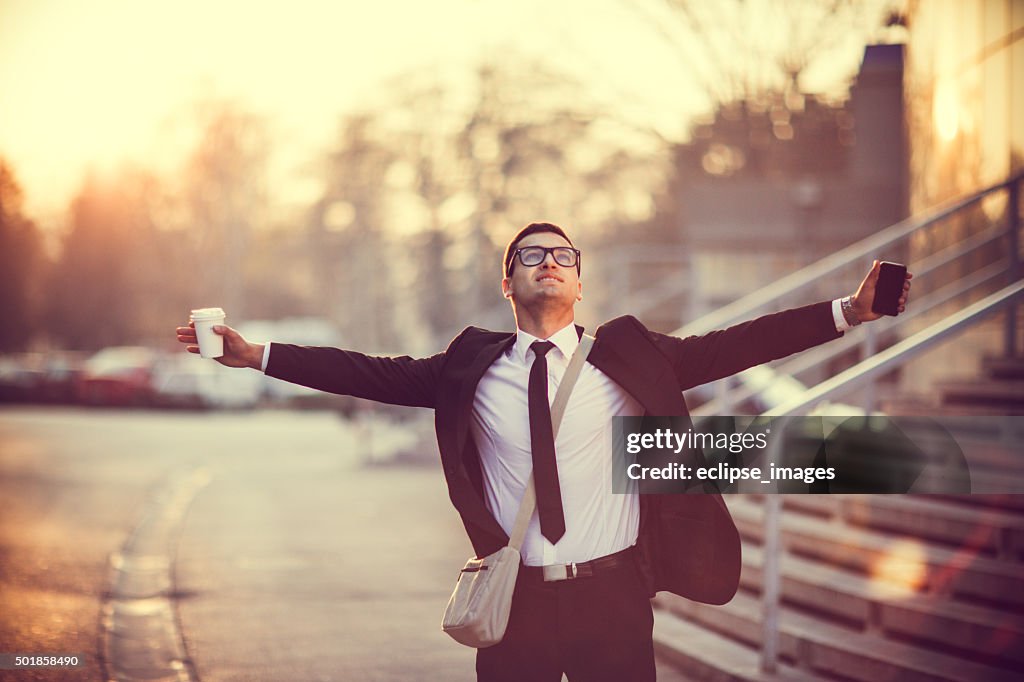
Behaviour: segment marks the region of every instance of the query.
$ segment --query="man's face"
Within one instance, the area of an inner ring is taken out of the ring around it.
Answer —
[[[541,263],[535,266],[524,266],[520,261],[518,255],[514,257],[511,276],[502,279],[503,294],[518,306],[545,305],[557,305],[561,303],[570,307],[577,301],[582,299],[582,287],[576,266],[563,266],[556,263],[552,253],[547,253]],[[569,247],[567,240],[552,232],[541,232],[529,235],[518,242],[515,248],[519,249],[531,246],[554,247]]]

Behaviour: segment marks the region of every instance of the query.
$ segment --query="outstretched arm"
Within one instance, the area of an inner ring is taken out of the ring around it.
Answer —
[[[357,352],[325,347],[314,347],[275,343],[266,345],[248,342],[236,330],[224,325],[217,325],[212,330],[224,337],[224,355],[215,360],[228,367],[246,367],[265,371],[267,375],[319,390],[393,404],[434,408],[441,367],[444,362],[445,352],[421,360],[407,357],[374,357]],[[187,344],[186,351],[199,354],[194,327],[191,323],[188,327],[177,327],[177,341]],[[272,348],[266,366],[263,362],[268,345]]]
[[[722,330],[713,331],[703,335],[681,338],[653,333],[656,343],[671,362],[680,385],[684,390],[735,374],[748,368],[801,351],[842,336],[836,327],[831,305],[828,301],[763,316]]]
[[[443,352],[427,358],[415,359],[407,356],[391,357],[371,356],[358,352],[326,347],[313,347],[273,343],[266,371],[268,375],[319,390],[399,405],[435,408],[440,375],[445,359]]]
[[[669,359],[683,390],[735,374],[748,368],[790,355],[840,337],[851,325],[843,322],[838,299],[766,315],[725,329],[683,339],[660,334],[653,334],[656,344]],[[876,260],[855,293],[850,297],[854,312],[861,323],[876,320],[882,316],[870,310],[880,270],[880,263]],[[908,272],[898,307],[899,313],[904,311],[908,300],[911,276]]]

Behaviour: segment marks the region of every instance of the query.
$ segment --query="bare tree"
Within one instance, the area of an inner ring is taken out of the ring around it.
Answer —
[[[103,178],[94,173],[88,174],[71,205],[69,230],[64,237],[61,254],[52,271],[47,284],[47,326],[54,340],[68,349],[95,349],[110,345],[122,345],[139,342],[163,328],[170,311],[162,305],[166,300],[158,292],[163,292],[164,262],[169,254],[159,248],[153,216],[155,178],[145,170],[125,168],[112,177]]]
[[[730,102],[752,102],[772,92],[799,94],[807,91],[803,79],[809,70],[833,59],[849,48],[851,41],[863,43],[876,33],[899,3],[894,0],[744,0],[625,0],[677,51],[682,69],[687,69],[713,106]]]
[[[653,207],[652,195],[659,191],[666,161],[648,132],[625,125],[590,102],[581,84],[545,66],[524,60],[507,59],[500,64],[484,63],[475,70],[476,92],[468,107],[458,108],[449,102],[442,87],[411,77],[400,85],[403,132],[400,154],[415,170],[414,188],[426,209],[430,229],[439,233],[421,243],[430,245],[434,252],[414,259],[418,264],[444,265],[440,277],[435,269],[429,292],[458,302],[458,312],[449,307],[441,318],[459,324],[471,319],[474,323],[497,326],[509,324],[508,307],[497,286],[502,250],[511,232],[530,222],[547,220],[564,224],[593,247],[627,225],[634,227],[648,219],[645,207]],[[439,324],[435,328],[440,335],[451,332]]]
[[[197,141],[182,170],[184,212],[186,216],[188,241],[194,246],[197,261],[194,277],[198,278],[197,293],[203,301],[216,301],[236,316],[246,315],[245,274],[252,230],[266,221],[268,201],[266,183],[270,143],[266,120],[236,102],[209,100],[197,104],[195,119],[199,133]]]
[[[26,349],[37,329],[43,261],[41,237],[35,224],[24,214],[22,192],[12,170],[4,160],[0,158],[0,318],[6,321],[0,327],[0,353]]]
[[[309,226],[311,254],[318,283],[326,295],[331,317],[352,344],[375,351],[394,349],[398,336],[391,315],[395,304],[391,273],[396,261],[396,253],[385,237],[387,175],[399,152],[390,142],[377,117],[368,113],[358,113],[342,119],[337,142],[328,153],[323,176],[324,188],[322,197],[313,208]]]

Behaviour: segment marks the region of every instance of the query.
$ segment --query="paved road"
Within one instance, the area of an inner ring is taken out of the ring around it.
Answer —
[[[323,413],[204,414],[6,408],[0,418],[0,652],[84,653],[88,666],[77,671],[0,671],[0,680],[48,680],[121,678],[191,680],[473,680],[473,651],[456,644],[439,630],[440,614],[469,547],[437,466],[366,465],[369,432]],[[406,432],[375,431],[371,447],[378,453],[412,444]],[[681,679],[663,670],[662,681]]]

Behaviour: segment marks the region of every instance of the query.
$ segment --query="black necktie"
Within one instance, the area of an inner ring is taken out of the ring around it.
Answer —
[[[528,387],[529,412],[534,480],[540,524],[542,535],[554,544],[565,534],[565,526],[556,461],[550,408],[548,400],[548,380],[546,354],[555,344],[545,341],[538,341],[530,345],[536,356],[531,369]]]

